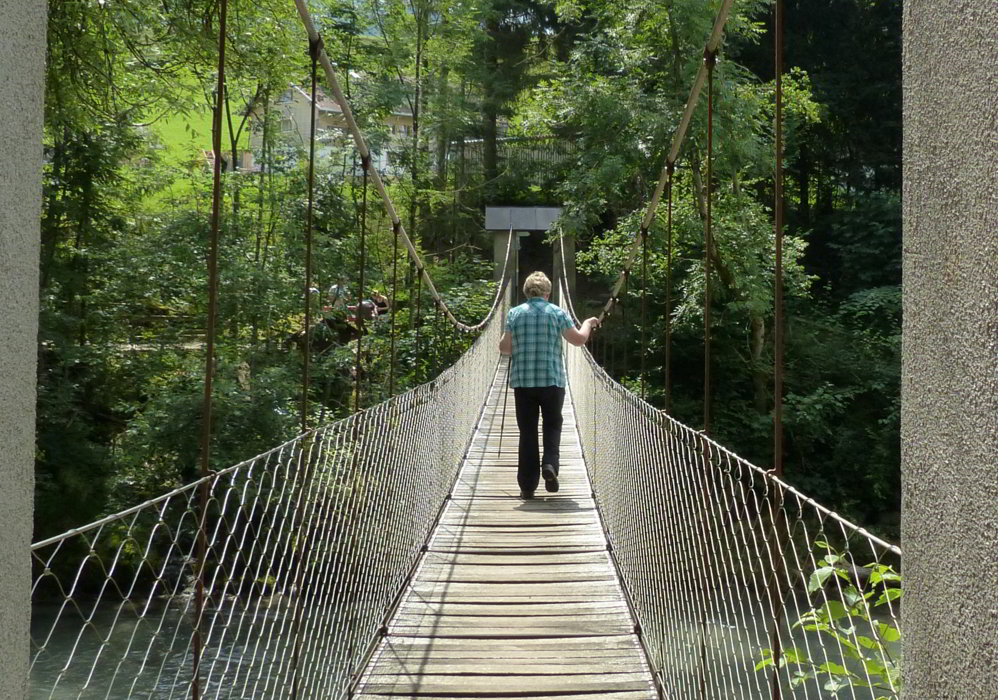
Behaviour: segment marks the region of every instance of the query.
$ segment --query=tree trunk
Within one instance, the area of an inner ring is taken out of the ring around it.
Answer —
[[[265,223],[264,216],[265,210],[266,171],[268,139],[268,125],[270,110],[269,89],[264,92],[263,99],[263,121],[261,141],[260,166],[258,182],[257,213],[257,224],[255,234],[254,266],[259,272],[260,266]],[[257,280],[255,297],[251,323],[251,347],[255,350],[259,341],[259,309],[262,303],[260,296],[259,284]]]
[[[437,135],[436,152],[436,187],[441,190],[446,189],[447,179],[447,160],[450,133],[449,124],[449,117],[445,116],[441,120]],[[446,115],[445,106],[449,101],[449,87],[448,83],[449,73],[449,67],[445,65],[441,70],[438,87],[438,103]]]
[[[483,120],[482,127],[483,131],[482,158],[485,183],[486,203],[490,203],[495,190],[495,182],[498,176],[497,122],[499,97],[495,88],[495,78],[499,72],[498,56],[494,47],[500,30],[497,20],[491,18],[487,21],[486,30],[490,41],[485,48],[486,79],[483,86],[483,97],[482,108]]]
[[[410,161],[412,192],[409,205],[409,238],[418,248],[418,237],[416,231],[417,210],[419,206],[419,189],[420,185],[419,168],[419,143],[420,111],[422,99],[422,92],[421,88],[423,53],[425,41],[424,23],[425,17],[423,11],[417,11],[415,15],[417,34],[416,32],[414,94],[411,103],[412,114],[411,155]],[[418,304],[419,273],[414,264],[410,261],[410,313],[409,318],[411,331],[417,327],[419,309],[413,306]]]

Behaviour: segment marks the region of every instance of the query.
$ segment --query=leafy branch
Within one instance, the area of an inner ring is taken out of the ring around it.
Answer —
[[[824,603],[801,614],[792,628],[818,633],[823,650],[827,641],[833,641],[842,654],[842,663],[827,661],[818,663],[810,657],[808,650],[795,647],[784,649],[779,657],[779,667],[796,666],[790,677],[791,687],[795,688],[809,680],[824,681],[822,688],[836,698],[841,690],[856,688],[870,688],[878,698],[898,698],[902,687],[901,660],[891,655],[890,646],[900,641],[901,633],[895,621],[885,622],[874,619],[874,610],[900,598],[902,594],[900,575],[890,566],[876,563],[863,567],[863,573],[869,572],[864,585],[859,582],[860,577],[845,555],[837,553],[826,541],[817,541],[815,546],[827,552],[809,578],[807,590],[811,595],[834,585],[842,599],[825,599]],[[763,649],[754,670],[761,671],[777,664],[772,648]]]

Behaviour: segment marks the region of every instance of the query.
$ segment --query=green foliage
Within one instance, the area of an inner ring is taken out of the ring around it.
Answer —
[[[877,618],[877,609],[886,607],[893,610],[892,603],[902,597],[901,578],[889,565],[874,563],[864,567],[869,576],[862,586],[858,584],[849,558],[839,554],[825,542],[817,541],[814,546],[826,552],[817,562],[817,568],[810,575],[807,588],[809,595],[828,589],[837,596],[831,599],[823,596],[824,603],[802,613],[792,626],[818,635],[816,647],[823,648],[827,644],[843,653],[842,662],[813,660],[807,650],[796,647],[783,649],[779,657],[779,668],[792,667],[791,687],[795,688],[813,679],[834,698],[855,688],[870,688],[876,698],[898,698],[902,690],[901,660],[897,649],[902,636],[892,614],[886,622]],[[760,662],[754,667],[758,671],[771,668],[777,663],[772,649],[762,649]]]

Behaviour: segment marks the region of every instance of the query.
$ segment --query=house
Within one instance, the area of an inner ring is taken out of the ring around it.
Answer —
[[[297,86],[291,86],[278,97],[273,106],[280,115],[279,127],[282,136],[307,150],[309,144],[311,101],[310,93]],[[338,103],[321,89],[317,89],[316,132],[316,155],[320,158],[331,154],[337,134],[349,138],[344,117]],[[413,116],[407,107],[398,107],[382,121],[391,134],[389,146],[398,144],[412,134]],[[383,172],[392,170],[388,147],[379,148],[369,142],[377,169]],[[259,153],[262,149],[262,132],[259,126],[255,126],[251,140],[253,151]],[[253,113],[258,125],[262,118],[262,114],[258,111]]]

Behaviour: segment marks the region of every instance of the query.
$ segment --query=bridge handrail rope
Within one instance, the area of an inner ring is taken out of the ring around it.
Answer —
[[[201,697],[272,698],[296,688],[299,697],[345,697],[412,573],[451,489],[498,366],[496,351],[509,292],[508,273],[500,286],[504,294],[490,313],[490,322],[465,354],[434,380],[339,421],[314,428],[254,458],[212,473],[143,503],[32,545],[34,621],[32,669],[36,697],[191,696],[196,682]],[[195,654],[196,628],[202,628],[200,673],[192,678],[188,668]],[[203,604],[196,610],[193,592],[196,581],[203,581]],[[204,555],[196,556],[198,532],[204,532]]]
[[[760,698],[819,694],[828,677],[794,680],[794,672],[807,661],[815,668],[849,668],[854,674],[851,698],[863,697],[861,688],[877,686],[897,697],[897,675],[876,676],[873,664],[896,670],[894,634],[900,630],[894,583],[875,581],[876,566],[898,564],[901,550],[815,501],[773,473],[744,460],[706,435],[681,423],[614,381],[587,349],[565,355],[572,397],[587,470],[611,551],[657,680],[667,697]],[[562,306],[577,320],[564,273],[560,279]],[[839,638],[814,631],[822,614],[829,616]],[[866,639],[881,643],[867,652],[871,664],[857,662],[851,649],[865,649]],[[768,648],[775,686],[756,668]],[[855,599],[855,593],[878,592],[882,601],[873,620],[873,599]],[[767,630],[775,619],[783,646],[775,648]],[[779,653],[792,655],[788,664],[779,662]]]
[[[486,321],[473,325],[465,324],[457,319],[436,288],[415,246],[407,233],[381,177],[374,166],[369,147],[353,115],[352,109],[341,88],[334,68],[325,50],[323,41],[314,24],[306,4],[306,0],[293,0],[307,32],[311,44],[318,47],[319,62],[322,66],[331,90],[354,141],[365,168],[381,197],[384,206],[392,222],[393,230],[398,232],[421,278],[425,283],[435,304],[440,307],[450,322],[460,330],[470,332],[480,330]]]

